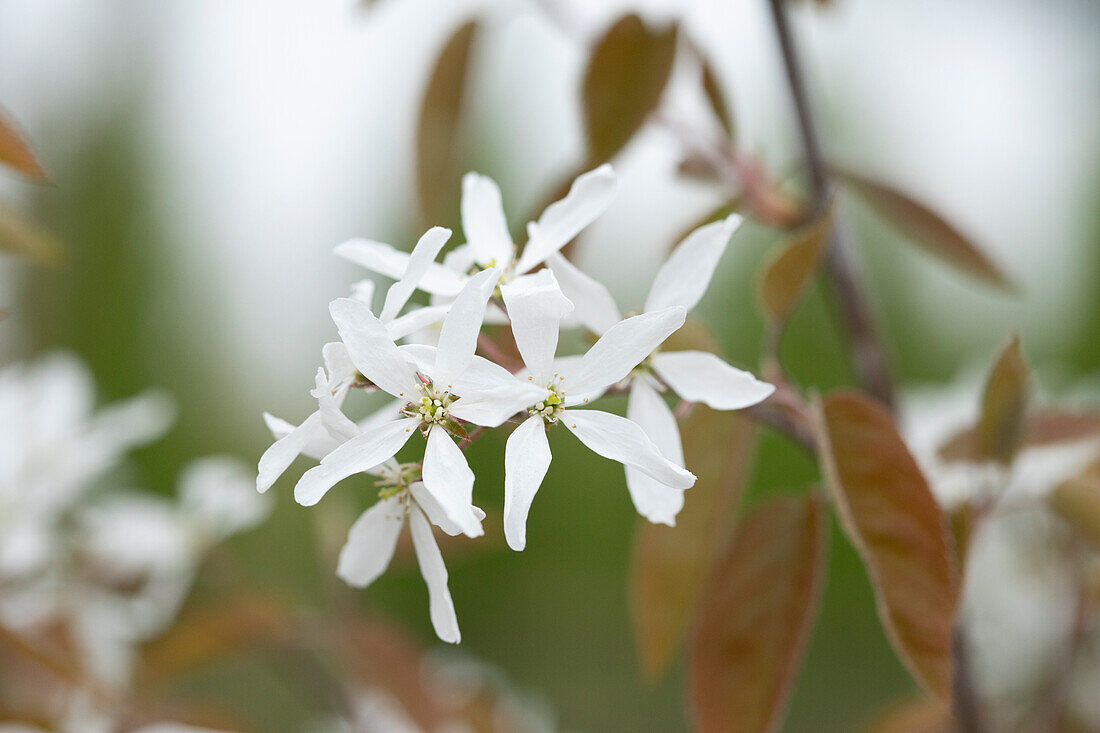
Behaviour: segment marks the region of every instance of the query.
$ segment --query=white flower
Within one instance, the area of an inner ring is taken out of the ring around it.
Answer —
[[[492,387],[485,388],[477,403],[469,405],[470,411],[499,416],[504,413],[527,412],[529,416],[506,441],[504,531],[512,549],[524,549],[527,512],[552,459],[545,429],[561,422],[588,447],[601,456],[624,463],[659,482],[681,490],[692,486],[696,477],[664,456],[636,423],[626,418],[596,410],[573,409],[624,378],[685,321],[685,309],[678,305],[624,320],[611,327],[582,357],[555,362],[560,321],[573,309],[549,270],[519,278],[501,288],[516,344],[529,373],[526,379],[503,372]]]
[[[761,402],[774,392],[774,386],[759,380],[749,372],[737,369],[715,355],[700,351],[659,352],[646,360],[642,368],[633,371],[627,380],[630,391],[627,415],[641,427],[666,458],[682,466],[684,462],[682,445],[676,418],[660,394],[667,386],[683,400],[704,403],[713,409],[730,410],[741,409]],[[679,305],[689,312],[703,296],[730,238],[743,221],[737,214],[695,229],[677,246],[655,277],[644,308],[647,313]],[[594,333],[602,335],[622,319],[613,297],[602,284],[588,276],[559,254],[554,254],[546,262],[559,280],[563,293],[575,304],[574,318]],[[655,480],[642,471],[626,466],[626,481],[633,501],[640,514],[653,522],[673,525],[684,500],[683,492]]]
[[[441,504],[446,515],[470,537],[483,534],[472,504],[473,474],[462,452],[448,433],[462,430],[455,419],[461,418],[463,377],[472,360],[488,299],[496,285],[498,271],[489,269],[470,278],[445,317],[433,363],[418,369],[395,344],[384,323],[359,301],[339,298],[329,308],[350,357],[365,379],[404,404],[400,418],[355,435],[323,458],[320,465],[305,473],[295,488],[295,500],[304,505],[314,505],[337,481],[376,466],[394,456],[418,428],[427,435],[422,478],[427,490]]]
[[[256,489],[262,493],[267,491],[297,457],[302,454],[319,459],[342,443],[358,434],[358,430],[349,431],[340,408],[359,373],[342,343],[330,343],[323,348],[324,367],[318,370],[315,389],[312,393],[319,403],[317,410],[296,427],[267,413],[263,414],[265,421],[277,439],[260,458]],[[441,320],[447,313],[449,305],[415,309],[403,316],[399,315],[412,294],[429,271],[442,248],[450,238],[450,230],[434,226],[422,236],[411,253],[405,256],[398,279],[388,290],[379,319],[385,326],[390,338],[395,341]],[[362,281],[354,287],[354,298],[370,308],[374,292],[373,281]]]
[[[537,220],[527,224],[527,243],[518,259],[503,210],[501,192],[493,179],[474,173],[468,173],[463,180],[461,215],[467,242],[448,255],[444,265],[431,264],[419,282],[419,288],[436,296],[454,297],[468,280],[471,270],[498,269],[502,284],[530,272],[563,247],[607,209],[615,193],[617,182],[612,168],[606,164],[577,177],[565,198],[550,205]],[[341,244],[334,250],[337,254],[370,270],[391,277],[398,277],[407,269],[410,256],[386,244],[356,238]]]
[[[419,470],[415,465],[399,464],[392,460],[371,471],[380,477],[380,500],[360,516],[351,529],[346,543],[339,556],[337,574],[349,584],[358,587],[367,587],[386,570],[393,556],[402,527],[408,521],[415,552],[421,572],[429,591],[429,610],[434,629],[441,640],[458,644],[460,636],[454,605],[447,585],[447,571],[431,528],[433,523],[452,536],[464,530],[451,520],[442,506],[417,478]],[[484,518],[484,513],[475,508],[475,515],[478,521]]]
[[[163,434],[171,423],[175,412],[169,399],[159,393],[150,393],[94,411],[95,387],[87,368],[72,356],[58,353],[31,364],[16,364],[0,370],[0,582],[40,572],[59,548],[58,523],[68,510],[78,503],[96,479],[119,463],[127,450],[149,442]]]

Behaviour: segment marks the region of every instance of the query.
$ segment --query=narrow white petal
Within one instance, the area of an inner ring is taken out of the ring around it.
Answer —
[[[684,466],[681,439],[676,419],[669,406],[647,379],[634,379],[632,383],[628,402],[627,417],[638,425],[654,443],[665,457],[679,466]],[[674,526],[676,516],[684,504],[684,492],[661,483],[635,468],[627,466],[625,472],[628,490],[639,514],[651,522]]]
[[[572,317],[597,335],[604,333],[623,318],[611,294],[603,284],[592,278],[575,266],[559,253],[554,253],[547,258],[546,262],[556,277],[564,295],[574,303],[575,309]]]
[[[735,368],[713,354],[699,351],[681,351],[677,352],[662,352],[655,355],[652,361],[654,372],[684,400],[703,403],[717,410],[732,410],[744,408],[761,402],[772,394],[776,388],[772,384],[759,380],[749,372]]]
[[[408,268],[410,255],[387,244],[364,239],[352,239],[335,247],[335,254],[370,270],[396,280],[402,278]],[[424,273],[417,288],[433,294],[454,297],[467,279],[463,273],[433,262]]]
[[[511,329],[522,358],[537,383],[545,387],[551,377],[553,360],[556,350],[561,319],[573,310],[573,305],[562,293],[555,278],[549,270],[542,270],[535,274],[518,278],[500,288],[511,322]]]
[[[364,512],[351,527],[347,540],[340,552],[337,567],[337,575],[350,585],[357,587],[367,587],[385,571],[393,556],[401,529],[404,524],[406,510],[398,495],[379,501]]]
[[[477,273],[471,278],[455,300],[443,322],[437,347],[435,364],[431,375],[436,384],[450,389],[473,360],[488,300],[494,290],[500,271],[494,268]]]
[[[389,322],[396,318],[431,266],[451,235],[451,231],[441,227],[431,227],[419,240],[410,254],[408,264],[400,279],[392,285],[387,292],[380,318],[384,322]]]
[[[526,273],[542,262],[551,254],[558,251],[607,209],[613,199],[617,186],[616,177],[610,165],[605,164],[581,175],[573,183],[566,197],[550,205],[536,222],[528,224],[528,241],[516,266],[516,273]]]
[[[546,435],[545,423],[540,416],[532,416],[519,425],[508,438],[505,456],[505,486],[504,525],[507,542],[513,550],[520,551],[526,547],[526,522],[533,499],[543,480],[550,464],[552,456]]]
[[[310,392],[318,401],[319,410],[325,430],[340,443],[352,438],[359,434],[360,430],[356,424],[344,415],[330,387],[329,380],[323,368],[318,368],[315,380],[315,389]]]
[[[464,534],[471,537],[483,535],[483,530],[472,505],[472,495],[474,476],[462,452],[445,430],[433,425],[428,434],[423,465],[422,478],[425,487],[440,504],[449,519],[461,527]]]
[[[450,308],[450,304],[444,305],[416,308],[386,324],[391,340],[397,341],[443,320]]]
[[[663,456],[660,451],[637,424],[626,418],[597,410],[566,410],[560,421],[587,446],[601,456],[634,467],[664,484],[674,488],[689,489],[695,482],[695,476]]]
[[[428,518],[430,522],[450,536],[455,536],[462,533],[462,528],[451,520],[437,500],[427,491],[422,481],[416,481],[409,486],[409,492]],[[479,521],[484,520],[485,512],[476,506],[472,510]]]
[[[351,359],[361,373],[379,387],[395,397],[407,398],[416,392],[418,383],[414,371],[393,342],[386,327],[363,303],[342,297],[330,303],[330,312]]]
[[[351,359],[346,347],[342,342],[329,342],[322,349],[323,360],[328,377],[329,387],[336,397],[338,404],[341,404],[348,388],[356,375],[358,371]]]
[[[698,303],[708,287],[714,272],[732,234],[742,224],[742,217],[734,213],[724,220],[704,225],[693,231],[676,247],[655,278],[645,305],[645,310],[650,311],[679,305],[690,311]]]
[[[516,414],[522,412],[546,397],[547,390],[527,381],[520,381],[513,378],[510,383],[490,391],[470,392],[452,404],[449,410],[451,415],[476,425],[493,428],[499,426]]]
[[[464,233],[478,263],[484,266],[492,265],[503,267],[512,262],[513,246],[504,212],[500,189],[493,180],[485,176],[472,172],[465,175],[462,182],[461,215]]]
[[[408,440],[418,424],[418,419],[406,418],[387,423],[370,432],[365,432],[343,444],[323,459],[320,464],[306,472],[295,487],[295,500],[306,507],[317,503],[332,486],[351,475],[371,469],[395,455]]]
[[[418,508],[411,507],[409,513],[410,527],[414,548],[421,571],[429,592],[430,614],[433,626],[439,638],[445,642],[458,644],[461,639],[457,618],[448,586],[448,574],[429,522]]]
[[[567,372],[563,385],[568,395],[586,394],[602,390],[626,377],[634,368],[651,354],[671,334],[683,325],[687,312],[679,306],[659,311],[646,313],[623,320],[611,328],[589,349],[573,372]]]
[[[317,440],[318,435],[325,433],[320,412],[312,413],[300,426],[294,427],[280,420],[275,426],[272,421],[278,418],[271,418],[265,413],[265,420],[277,439],[264,453],[259,460],[256,487],[259,492],[266,492],[286,470],[298,455],[302,454],[311,443]],[[281,432],[287,430],[281,436],[276,432],[276,427]]]

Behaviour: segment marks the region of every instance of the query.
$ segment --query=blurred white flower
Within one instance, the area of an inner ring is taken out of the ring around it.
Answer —
[[[165,432],[175,415],[170,401],[160,393],[151,393],[96,410],[94,382],[84,365],[68,354],[55,354],[29,364],[16,364],[0,369],[0,582],[41,571],[57,545],[57,524],[67,510],[89,490],[97,478],[118,464],[127,450],[150,442]]]

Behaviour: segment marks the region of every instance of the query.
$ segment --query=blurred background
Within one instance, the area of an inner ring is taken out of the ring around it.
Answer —
[[[420,232],[414,157],[416,120],[427,73],[452,30],[476,14],[483,19],[463,124],[472,167],[500,181],[509,218],[518,222],[584,157],[578,93],[587,43],[628,8],[655,22],[677,18],[713,60],[738,120],[738,142],[779,177],[797,169],[801,154],[766,3],[755,0],[476,2],[409,0],[295,2],[0,0],[0,104],[27,134],[55,184],[44,189],[2,176],[0,197],[30,212],[69,246],[69,261],[56,269],[7,258],[0,261],[0,349],[5,363],[64,347],[88,360],[105,401],[164,386],[179,400],[180,420],[166,440],[135,453],[137,470],[149,492],[171,492],[179,468],[194,455],[229,452],[253,464],[270,442],[262,411],[299,421],[312,410],[309,392],[322,345],[337,337],[326,304],[366,273],[332,255],[332,246],[355,235],[409,247]],[[1013,329],[1051,392],[1074,389],[1100,365],[1100,4],[1081,0],[837,0],[795,4],[795,27],[828,155],[914,192],[982,245],[1020,287],[1015,297],[978,286],[910,247],[855,202],[845,202],[895,371],[904,386],[945,380],[988,359]],[[528,526],[528,550],[513,554],[499,535],[446,553],[464,643],[447,654],[476,656],[501,668],[519,688],[539,697],[566,730],[684,730],[683,670],[653,685],[642,680],[631,634],[628,569],[635,516],[618,465],[588,457],[560,434],[555,459]],[[306,608],[325,608],[332,593],[407,628],[427,646],[434,645],[419,572],[408,560],[363,593],[339,587],[327,548],[338,547],[367,495],[355,481],[344,482],[315,512],[294,504],[290,492],[303,460],[272,489],[278,506],[267,524],[232,541],[237,585]],[[847,731],[914,687],[882,636],[864,572],[847,542],[834,530],[828,590],[786,726],[791,731]],[[614,207],[581,238],[575,259],[628,306],[639,306],[663,255],[683,230],[721,202],[720,193],[676,175],[679,147],[663,130],[647,128],[613,161],[622,181]],[[779,232],[750,223],[737,234],[697,315],[714,331],[726,359],[755,370],[762,326],[754,301],[756,271]],[[246,655],[200,671],[181,684],[241,711],[255,730],[299,730],[311,713],[308,693]],[[798,381],[824,389],[851,380],[826,298],[815,291],[792,321],[783,355]],[[780,438],[763,431],[749,489],[754,497],[816,480],[813,463]],[[475,446],[480,504],[500,509],[503,442]],[[197,595],[217,592],[217,580],[200,579]]]

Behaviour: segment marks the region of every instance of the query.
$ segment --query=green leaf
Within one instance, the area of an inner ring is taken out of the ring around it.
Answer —
[[[959,270],[986,283],[1008,291],[1014,290],[1015,286],[999,267],[953,225],[923,203],[891,186],[846,169],[834,167],[832,172],[845,184],[914,243]]]
[[[677,26],[673,24],[660,31],[649,30],[637,14],[628,14],[617,20],[596,44],[584,75],[582,96],[589,163],[601,163],[611,158],[629,142],[657,106],[671,73],[676,48]]]
[[[800,230],[767,261],[762,270],[759,286],[759,302],[764,313],[772,322],[781,323],[788,318],[817,270],[831,226],[831,217],[824,216]]]
[[[756,508],[739,523],[733,543],[712,574],[701,602],[690,662],[690,685],[696,728],[701,733],[735,731],[746,733],[767,733],[778,728],[812,628],[823,587],[827,539],[825,513],[819,496],[775,498]]]
[[[478,28],[478,22],[471,20],[457,29],[444,46],[431,72],[421,105],[417,128],[417,182],[422,216],[428,222],[436,223],[450,220],[449,211],[457,209],[462,171],[460,136],[458,132],[468,78],[472,47]]]
[[[733,413],[714,411],[697,405],[682,426],[686,462],[698,476],[697,482],[687,494],[675,527],[653,524],[640,520],[634,538],[631,566],[631,604],[634,633],[644,676],[651,681],[658,679],[666,670],[679,649],[697,605],[698,596],[744,486],[753,445],[753,426],[748,420]]]
[[[12,122],[0,113],[0,162],[23,174],[35,182],[48,182],[48,176]]]
[[[854,392],[842,391],[828,397],[815,411],[820,461],[843,528],[860,555],[872,584],[882,625],[900,659],[926,690],[943,702],[950,700],[953,668],[952,647],[953,621],[959,587],[956,563],[946,521],[920,469],[901,438],[888,411],[869,398]]]
[[[0,249],[21,256],[26,257],[45,265],[59,265],[65,260],[65,248],[57,238],[32,220],[16,210],[0,202]]]
[[[1013,460],[1023,441],[1025,421],[1030,392],[1030,371],[1021,354],[1018,336],[1012,336],[1000,353],[990,372],[985,385],[977,431],[979,456],[1007,464]]]

